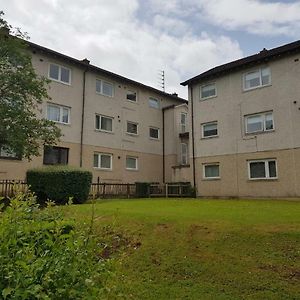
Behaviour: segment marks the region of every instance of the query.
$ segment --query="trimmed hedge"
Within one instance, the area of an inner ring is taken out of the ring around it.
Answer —
[[[39,201],[43,202],[49,199],[58,203],[67,203],[70,197],[72,197],[74,203],[84,203],[88,198],[92,181],[92,173],[84,170],[67,167],[52,167],[46,167],[28,170],[27,173],[27,182],[32,192],[36,194]]]

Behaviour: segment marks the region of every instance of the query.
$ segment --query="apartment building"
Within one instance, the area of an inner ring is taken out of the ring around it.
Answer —
[[[179,165],[188,164],[187,147],[181,151],[181,143],[180,130],[185,126],[184,131],[187,131],[187,101],[174,94],[169,94],[140,83],[91,65],[87,59],[81,61],[29,42],[29,49],[32,53],[32,62],[37,74],[47,77],[51,80],[49,91],[51,99],[40,106],[37,112],[38,117],[54,121],[61,129],[63,135],[59,144],[53,147],[44,146],[41,150],[41,155],[28,162],[0,149],[0,179],[25,179],[26,171],[30,168],[45,165],[67,165],[79,167],[92,171],[94,181],[99,177],[102,182],[112,182],[129,183],[137,181],[150,181],[154,182],[173,181],[174,170]]]
[[[259,197],[300,197],[300,40],[280,47],[269,50],[264,49],[260,53],[216,67],[186,81],[181,84],[189,88],[189,118],[191,122],[191,141],[192,179],[197,189],[198,196]]]

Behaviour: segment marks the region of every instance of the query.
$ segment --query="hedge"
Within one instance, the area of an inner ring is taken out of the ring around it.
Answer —
[[[67,167],[52,167],[46,167],[28,170],[27,173],[27,182],[32,192],[36,194],[39,201],[43,202],[49,199],[58,203],[67,203],[71,196],[74,203],[84,203],[88,198],[92,181],[92,173],[84,170]]]

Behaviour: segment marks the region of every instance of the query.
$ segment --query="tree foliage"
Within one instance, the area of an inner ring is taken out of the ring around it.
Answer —
[[[57,142],[61,134],[54,122],[41,118],[37,118],[43,100],[49,99],[47,88],[48,80],[37,75],[32,65],[31,56],[26,40],[28,40],[27,34],[22,33],[19,29],[13,29],[3,18],[3,12],[0,12],[0,146],[6,150],[15,153],[28,159],[38,155],[41,145],[52,145]]]

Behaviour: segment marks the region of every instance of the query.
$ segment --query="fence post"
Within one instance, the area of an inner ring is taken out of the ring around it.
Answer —
[[[165,186],[165,195],[167,199],[168,197],[168,183],[166,183]]]
[[[103,185],[103,192],[102,197],[105,198],[105,188],[106,184],[104,182]]]
[[[98,175],[97,180],[97,197],[100,197],[100,178]]]
[[[130,198],[130,187],[128,183],[127,186],[127,198]]]

